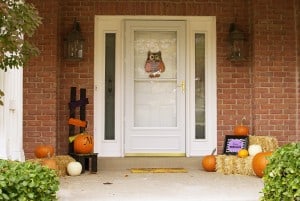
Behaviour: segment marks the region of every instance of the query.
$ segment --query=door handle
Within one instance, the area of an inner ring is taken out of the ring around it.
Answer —
[[[112,93],[113,88],[112,84],[112,80],[113,79],[109,78],[108,83],[108,92],[111,93]]]
[[[180,85],[177,85],[177,87],[180,87],[183,94],[185,91],[185,81],[181,81]]]

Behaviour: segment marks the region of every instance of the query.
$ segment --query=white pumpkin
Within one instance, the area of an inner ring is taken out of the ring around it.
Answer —
[[[262,152],[262,148],[261,145],[255,144],[251,145],[248,147],[248,152],[250,156],[253,156],[257,154],[258,153]]]
[[[68,163],[67,167],[67,171],[70,176],[76,176],[80,175],[82,170],[82,166],[81,163],[74,161],[69,163]]]

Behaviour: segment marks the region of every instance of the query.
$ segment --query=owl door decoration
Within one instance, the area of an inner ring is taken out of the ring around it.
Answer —
[[[145,71],[150,74],[149,75],[150,78],[160,77],[160,74],[165,71],[165,66],[162,59],[161,55],[161,51],[155,52],[148,51],[146,63],[145,61]]]

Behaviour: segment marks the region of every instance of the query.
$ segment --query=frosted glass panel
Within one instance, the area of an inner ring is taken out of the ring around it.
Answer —
[[[134,31],[134,97],[134,127],[177,127],[177,86],[177,38],[177,33],[174,31]]]
[[[205,34],[204,34],[199,33],[195,34],[195,105],[196,111],[195,116],[196,124],[195,131],[196,135],[195,138],[198,139],[205,139]]]
[[[114,33],[106,33],[105,36],[105,136],[104,140],[114,140],[115,138],[115,85],[115,52],[116,34]]]

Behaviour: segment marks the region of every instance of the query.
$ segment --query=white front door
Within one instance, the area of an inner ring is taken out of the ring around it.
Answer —
[[[125,24],[125,95],[125,156],[152,155],[185,155],[186,136],[185,131],[186,106],[185,101],[185,75],[186,63],[185,61],[186,49],[185,45],[186,37],[185,33],[186,21],[173,21],[127,20]]]
[[[101,156],[115,156],[161,155],[176,156],[180,155],[193,156],[208,155],[217,145],[217,106],[216,85],[217,81],[216,72],[216,17],[212,16],[205,17],[197,16],[101,16],[95,16],[95,62],[94,71],[95,75],[94,84],[94,131],[95,145],[94,150]],[[114,103],[107,103],[107,90],[114,93]],[[112,113],[113,118],[107,118],[106,113]],[[105,71],[116,72],[108,76]],[[107,130],[113,131],[107,134]],[[114,108],[110,109],[111,104]]]

